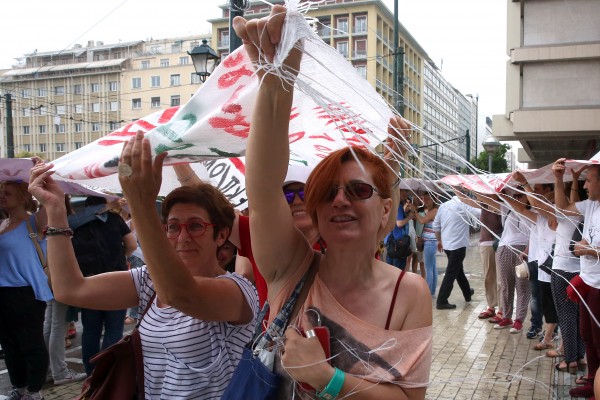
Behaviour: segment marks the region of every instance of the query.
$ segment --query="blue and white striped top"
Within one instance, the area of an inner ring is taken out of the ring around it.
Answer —
[[[234,280],[240,287],[253,312],[253,320],[245,325],[232,325],[226,322],[211,322],[195,319],[171,307],[159,308],[155,301],[144,317],[139,329],[141,337],[144,363],[145,400],[168,399],[219,399],[227,386],[232,374],[240,359],[244,346],[251,339],[258,310],[258,298],[256,290],[250,282],[240,275],[227,272],[218,278]],[[131,270],[132,277],[139,296],[141,309],[145,309],[147,303],[154,293],[153,285],[146,267]]]

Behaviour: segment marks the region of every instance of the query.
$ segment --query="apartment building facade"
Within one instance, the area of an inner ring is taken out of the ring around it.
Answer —
[[[86,46],[75,45],[73,49],[25,54],[23,64],[0,75],[0,92],[12,94],[14,154],[31,153],[52,160],[95,140],[134,120],[157,110],[185,103],[201,85],[187,52],[208,35],[160,40],[139,41],[106,45],[102,42],[89,41]],[[2,156],[7,157],[6,146],[2,146]]]
[[[507,64],[506,109],[505,114],[493,116],[493,135],[501,141],[519,141],[523,147],[518,154],[518,163],[528,163],[530,168],[536,168],[554,161],[560,157],[576,159],[588,159],[600,150],[600,23],[600,2],[596,0],[572,0],[567,2],[558,0],[507,0],[507,54],[511,57]]]

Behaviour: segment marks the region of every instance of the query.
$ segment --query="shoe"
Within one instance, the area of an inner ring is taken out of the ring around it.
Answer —
[[[533,339],[539,336],[542,330],[539,328],[532,326],[531,326],[526,335],[527,339]]]
[[[496,314],[494,309],[490,307],[489,307],[478,315],[478,318],[481,319],[486,319],[494,317]]]
[[[563,372],[568,372],[571,374],[576,374],[577,372],[577,365],[572,365],[567,363],[563,360],[555,365],[555,369],[558,371]],[[564,366],[561,366],[561,363],[564,363]]]
[[[6,400],[20,400],[23,398],[23,394],[20,393],[18,389],[15,388],[11,390],[11,391],[5,399]]]
[[[544,341],[542,341],[534,346],[534,350],[538,350],[540,351],[554,348],[554,346],[552,343],[548,343]]]
[[[470,293],[466,298],[465,296],[465,301],[467,302],[471,302],[472,298],[472,297],[474,294],[474,289],[472,288],[470,288],[470,292],[468,293]]]
[[[64,378],[56,380],[54,380],[54,385],[60,385],[68,383],[75,382],[83,380],[87,378],[87,374],[85,373],[81,373],[68,369],[67,374]]]
[[[513,325],[513,323],[512,319],[508,318],[504,318],[494,326],[494,329],[498,330],[506,328]]]
[[[581,397],[588,398],[593,396],[594,395],[594,391],[593,384],[591,383],[587,383],[586,385],[574,387],[569,390],[569,395],[572,397]]]
[[[494,317],[492,317],[489,319],[488,320],[489,323],[497,324],[503,320],[503,313],[500,311],[498,311]]]
[[[66,339],[72,339],[76,337],[76,333],[77,333],[75,328],[69,328],[67,331]]]
[[[44,400],[44,398],[41,392],[29,393],[31,392],[26,391],[24,395],[21,398],[21,400]]]
[[[523,326],[521,321],[517,319],[514,323],[510,330],[510,333],[519,333],[523,330]]]
[[[553,358],[557,358],[562,357],[565,355],[558,349],[554,350],[550,350],[545,353],[546,357]]]
[[[444,304],[436,304],[436,309],[439,310],[446,310],[455,309],[456,307],[456,305],[454,304],[446,303]]]

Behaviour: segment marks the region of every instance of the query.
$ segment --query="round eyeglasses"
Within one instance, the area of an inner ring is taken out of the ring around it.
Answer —
[[[211,223],[207,223],[202,221],[193,221],[186,223],[180,223],[170,222],[165,224],[165,228],[166,234],[168,238],[173,239],[178,238],[180,234],[183,226],[185,228],[188,234],[192,237],[201,237],[206,231],[208,226],[216,227],[216,225]]]

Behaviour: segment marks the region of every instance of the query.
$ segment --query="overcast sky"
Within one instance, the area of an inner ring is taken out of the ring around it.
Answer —
[[[72,47],[74,43],[86,44],[88,40],[102,41],[106,44],[151,38],[161,38],[208,33],[211,27],[205,20],[221,16],[222,11],[217,5],[225,4],[225,0],[172,0],[168,1],[144,0],[56,0],[50,1],[21,0],[3,2],[2,43],[0,47],[0,68],[10,68],[17,58],[34,50],[43,51],[60,50]],[[505,113],[506,32],[506,0],[399,0],[399,20],[420,44],[439,67],[447,80],[464,94],[479,94],[479,140],[484,136],[485,116]],[[386,5],[393,11],[393,0],[383,0]]]

